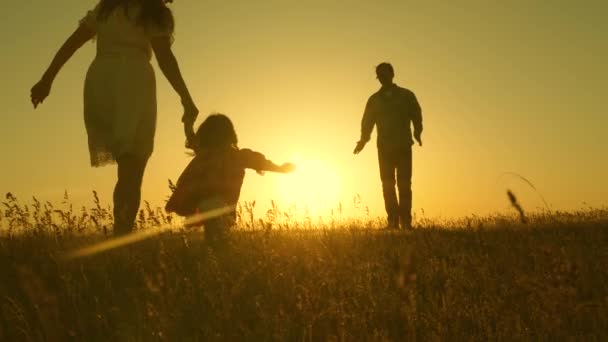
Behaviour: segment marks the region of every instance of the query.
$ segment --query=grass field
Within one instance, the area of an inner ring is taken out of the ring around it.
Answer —
[[[247,215],[247,207],[241,209],[241,222],[224,246],[209,246],[199,231],[170,231],[130,246],[75,260],[64,260],[66,252],[106,239],[108,211],[99,205],[82,210],[70,210],[66,203],[59,211],[46,202],[22,205],[9,195],[0,216],[3,234],[0,238],[0,268],[3,274],[0,283],[0,341],[153,341],[268,340],[310,341],[327,340],[451,340],[567,340],[604,341],[608,336],[608,209],[596,209],[567,213],[547,213],[528,216],[525,224],[516,216],[473,217],[447,222],[419,221],[419,228],[410,233],[377,230],[377,222],[343,219],[314,224],[280,221],[271,213],[261,221]],[[161,212],[144,208],[139,223],[141,229],[156,229],[171,222]]]

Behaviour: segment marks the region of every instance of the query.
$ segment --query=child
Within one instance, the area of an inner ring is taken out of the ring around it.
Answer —
[[[232,123],[228,117],[222,114],[212,114],[200,126],[193,139],[194,159],[190,162],[177,181],[176,188],[165,207],[167,212],[174,212],[182,216],[188,216],[228,206],[235,207],[238,201],[245,174],[247,168],[255,170],[260,174],[264,171],[287,173],[293,171],[295,166],[289,162],[279,166],[266,159],[263,154],[247,149],[238,149],[237,144],[237,136]],[[227,227],[234,224],[237,215],[233,212],[204,222],[206,238],[216,239],[222,236]]]

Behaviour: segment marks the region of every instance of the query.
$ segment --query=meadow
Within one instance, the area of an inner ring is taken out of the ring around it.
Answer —
[[[429,341],[544,340],[606,341],[608,331],[608,208],[570,212],[543,211],[520,218],[517,212],[483,217],[472,216],[446,222],[417,218],[417,228],[412,232],[380,230],[378,220],[331,217],[324,221],[296,220],[274,206],[263,217],[255,218],[250,202],[238,207],[239,223],[224,245],[209,245],[199,230],[173,229],[129,246],[78,259],[65,259],[67,252],[110,238],[111,210],[95,200],[93,207],[74,209],[67,198],[58,206],[34,200],[26,205],[7,193],[0,214],[0,270],[0,341],[211,341],[215,340],[344,341],[363,340],[386,341],[409,340]],[[145,204],[138,219],[138,229],[153,229],[175,224],[175,219]]]

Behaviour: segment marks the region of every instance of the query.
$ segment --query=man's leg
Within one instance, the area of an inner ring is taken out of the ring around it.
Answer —
[[[411,147],[407,147],[399,151],[397,165],[397,184],[399,192],[399,215],[402,227],[405,228],[411,228],[411,223],[412,217],[411,215],[412,199],[411,180],[412,176],[412,151]]]
[[[388,226],[398,228],[399,217],[398,215],[399,211],[395,186],[395,155],[393,150],[389,148],[384,147],[382,148],[378,148],[378,153],[380,174],[382,185],[385,207],[387,214]]]
[[[139,208],[141,193],[141,187],[145,168],[148,160],[134,155],[124,155],[117,158],[118,168],[118,179],[114,191],[114,235],[120,235],[130,233],[133,229],[136,216]]]

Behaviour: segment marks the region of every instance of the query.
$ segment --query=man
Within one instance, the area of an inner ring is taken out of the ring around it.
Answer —
[[[353,152],[355,154],[361,152],[370,138],[373,128],[377,125],[377,142],[379,165],[384,199],[388,222],[387,228],[399,228],[399,221],[403,229],[411,229],[411,218],[412,195],[411,187],[412,167],[412,148],[413,142],[410,121],[414,128],[413,136],[421,147],[422,145],[422,120],[421,109],[414,93],[393,83],[394,69],[390,63],[381,63],[376,68],[376,76],[382,87],[368,99],[361,125],[361,136]],[[399,201],[396,194],[395,183],[399,191]]]

